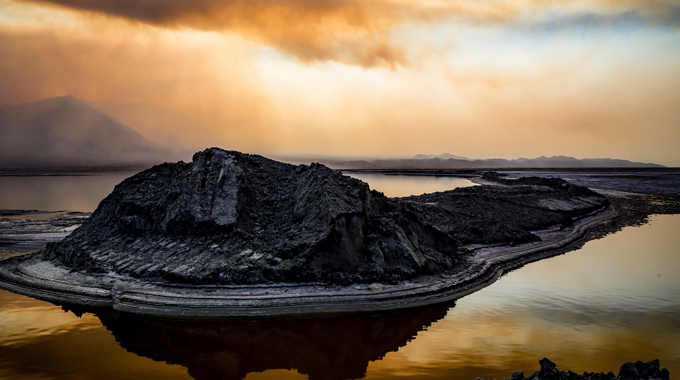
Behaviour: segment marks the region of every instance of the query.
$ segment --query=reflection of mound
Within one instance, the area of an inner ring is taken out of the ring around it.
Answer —
[[[243,379],[251,372],[259,372],[271,369],[296,369],[301,373],[308,374],[310,379],[346,379],[363,377],[369,362],[380,359],[387,353],[398,349],[414,338],[417,333],[445,316],[449,306],[440,306],[432,308],[413,310],[376,315],[352,315],[252,321],[236,320],[176,320],[137,316],[114,311],[105,311],[97,313],[104,326],[111,331],[122,347],[136,354],[172,364],[179,364],[187,367],[190,375],[197,379]]]

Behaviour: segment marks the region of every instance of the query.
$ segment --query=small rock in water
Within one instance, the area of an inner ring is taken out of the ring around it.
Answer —
[[[384,289],[383,285],[379,283],[372,283],[369,287],[369,289],[375,291],[379,291]]]

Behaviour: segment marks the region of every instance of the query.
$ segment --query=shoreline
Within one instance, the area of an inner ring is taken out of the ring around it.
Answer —
[[[578,220],[572,226],[559,231],[547,230],[534,232],[542,238],[541,242],[515,245],[485,246],[470,247],[469,265],[464,271],[421,277],[395,285],[371,284],[352,284],[348,286],[330,286],[320,283],[257,285],[170,286],[166,284],[156,284],[111,274],[96,275],[73,272],[57,267],[46,261],[39,261],[40,253],[12,258],[12,265],[0,266],[0,288],[17,293],[59,304],[74,304],[89,307],[103,307],[130,313],[168,317],[193,318],[249,317],[262,318],[301,315],[374,312],[415,308],[453,301],[492,284],[505,273],[532,262],[558,255],[580,248],[584,243],[618,230],[623,226],[616,219],[627,219],[616,201],[608,206]]]
[[[670,173],[675,174],[680,173],[680,167],[490,167],[468,168],[431,168],[405,167],[403,168],[342,168],[336,169],[342,172],[366,174],[401,175],[410,176],[450,176],[466,178],[473,177],[479,177],[485,172],[491,171],[498,172],[525,172],[530,173],[534,172],[547,173],[597,174],[620,173],[661,173],[665,174]]]

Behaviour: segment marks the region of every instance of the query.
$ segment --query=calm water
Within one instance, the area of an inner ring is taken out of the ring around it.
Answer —
[[[453,304],[397,313],[260,321],[227,320],[187,321],[146,318],[105,311],[67,312],[52,304],[0,290],[0,378],[47,379],[195,378],[200,379],[337,379],[359,378],[376,379],[447,379],[502,378],[519,369],[531,373],[538,368],[538,360],[547,355],[563,369],[616,372],[623,361],[657,359],[675,375],[680,367],[680,216],[654,216],[650,224],[629,228],[600,240],[591,241],[578,251],[532,264],[508,274],[494,284]],[[119,173],[94,177],[41,177],[26,185],[28,178],[13,183],[0,176],[0,208],[35,208],[66,209],[82,204],[80,211],[91,211],[95,206],[77,199],[86,193],[85,199],[103,198],[117,181]],[[404,177],[382,177],[377,180],[362,178],[388,195],[402,195]],[[440,179],[417,177],[421,183],[415,193],[442,190]],[[431,191],[422,183],[432,183]]]
[[[389,197],[400,197],[449,190],[459,187],[475,186],[475,184],[466,178],[448,177],[432,177],[376,174],[352,173],[345,173],[345,174],[361,180],[369,184],[371,188],[382,192]]]
[[[114,186],[126,178],[136,173],[135,171],[124,171],[120,172],[99,173],[91,176],[84,175],[78,176],[32,176],[0,177],[0,209],[34,209],[44,211],[56,211],[63,210],[87,212],[94,211],[101,200],[113,190]]]

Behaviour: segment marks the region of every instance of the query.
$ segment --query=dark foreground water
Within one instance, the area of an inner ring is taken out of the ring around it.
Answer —
[[[624,361],[659,359],[675,378],[680,369],[680,216],[654,216],[650,224],[626,229],[603,239],[589,242],[580,250],[532,264],[508,274],[494,284],[451,305],[376,315],[359,315],[255,321],[237,320],[182,321],[141,317],[106,311],[66,312],[58,306],[0,290],[0,378],[45,379],[195,378],[200,379],[342,379],[365,377],[369,379],[447,379],[502,378],[519,369],[530,373],[539,368],[537,361],[546,355],[558,364],[558,368],[579,371],[615,371]],[[72,177],[79,185],[60,185],[80,190],[51,198],[54,209],[63,209],[62,204],[79,204],[70,195],[102,191],[103,183],[114,178]],[[7,189],[13,186],[0,176],[0,208],[42,208],[27,201],[20,206],[7,205]],[[391,191],[389,177],[374,185],[389,196],[405,179],[400,177]],[[48,183],[35,180],[40,194],[50,194]],[[31,193],[32,187],[22,185],[27,199],[43,199]],[[417,177],[419,181],[440,186],[439,179]],[[96,196],[102,199],[114,185]],[[14,198],[21,191],[9,191]]]

